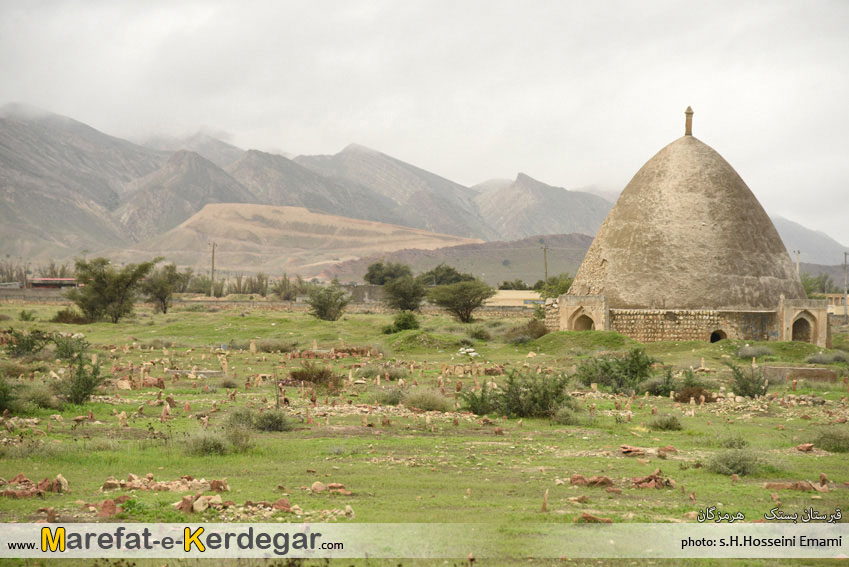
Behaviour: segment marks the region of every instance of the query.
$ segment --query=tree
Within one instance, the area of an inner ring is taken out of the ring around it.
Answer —
[[[467,273],[461,273],[454,268],[443,263],[430,270],[419,275],[418,278],[424,285],[436,285],[434,286],[448,285],[464,281],[474,281],[476,277]]]
[[[331,285],[325,286],[316,286],[310,289],[308,302],[310,306],[309,314],[321,320],[334,321],[339,319],[350,301],[350,295],[338,286],[335,280]]]
[[[824,273],[814,276],[803,271],[800,275],[801,282],[808,297],[819,294],[828,293],[836,293],[841,291],[834,283],[829,275]]]
[[[538,289],[539,282],[533,287],[539,291],[542,298],[556,298],[568,292],[574,279],[567,273],[562,273],[558,275],[549,277]]]
[[[77,304],[88,320],[96,321],[108,316],[113,323],[117,323],[120,319],[132,313],[142,280],[153,268],[157,260],[138,264],[129,264],[120,269],[110,264],[109,260],[101,257],[88,261],[81,259],[75,262],[76,281],[82,286],[69,291],[67,297]]]
[[[482,306],[484,301],[495,294],[495,290],[485,283],[479,280],[463,281],[451,284],[439,286],[430,290],[428,296],[430,301],[446,310],[463,323],[470,323],[473,311]]]
[[[153,271],[142,283],[141,290],[154,303],[158,312],[166,313],[172,302],[173,294],[179,290],[183,285],[185,277],[189,274],[178,272],[176,265],[172,263],[161,267]]]
[[[389,281],[384,286],[384,300],[387,305],[392,308],[404,311],[415,311],[419,309],[426,294],[425,286],[419,280],[415,279],[410,275],[406,275]]]
[[[505,281],[500,284],[498,288],[500,290],[527,290],[532,289],[524,281],[519,278],[512,281]]]
[[[373,285],[383,285],[392,280],[405,276],[412,276],[411,268],[405,264],[389,262],[385,264],[381,261],[370,265],[367,269],[367,271],[363,278],[365,281]]]

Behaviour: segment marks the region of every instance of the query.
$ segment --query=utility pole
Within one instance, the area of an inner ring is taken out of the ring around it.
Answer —
[[[796,268],[797,276],[800,277],[800,251],[798,250],[794,250],[794,252],[796,256]]]
[[[849,266],[847,263],[847,257],[849,257],[849,252],[844,252],[844,316],[849,322],[849,305],[846,304],[849,303]]]
[[[212,249],[211,264],[211,279],[209,296],[212,297],[214,296],[214,283],[215,257],[215,253],[216,243],[213,241],[211,244]]]
[[[548,246],[544,245],[542,247],[544,255],[544,276],[545,278],[544,280],[547,284],[548,276],[547,252],[547,247]]]

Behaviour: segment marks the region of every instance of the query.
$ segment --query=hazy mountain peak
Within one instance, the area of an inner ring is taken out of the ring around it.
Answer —
[[[355,143],[351,143],[344,148],[340,153],[343,154],[349,154],[356,153],[374,155],[381,155],[381,152],[360,144]]]

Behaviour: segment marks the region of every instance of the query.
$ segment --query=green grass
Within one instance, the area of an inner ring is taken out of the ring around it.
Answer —
[[[316,392],[316,406],[311,408],[310,391],[284,385],[290,406],[282,408],[291,431],[253,431],[250,444],[241,452],[187,454],[186,445],[203,431],[197,413],[209,415],[209,433],[222,435],[231,415],[246,409],[275,408],[273,379],[255,387],[253,380],[261,373],[284,378],[302,363],[277,353],[211,348],[252,339],[298,343],[298,349],[369,345],[382,349],[384,357],[346,358],[324,362],[345,379],[359,367],[377,366],[407,372],[405,392],[438,392],[441,374],[449,409],[454,407],[458,377],[442,373],[442,365],[477,364],[535,371],[536,364],[569,374],[579,361],[597,351],[626,351],[638,343],[612,332],[559,332],[518,347],[501,340],[496,332],[487,344],[475,345],[481,356],[473,359],[457,353],[466,329],[442,315],[421,316],[422,328],[386,337],[379,330],[391,321],[391,315],[350,314],[333,323],[316,321],[305,314],[240,306],[213,313],[175,310],[167,315],[151,315],[141,306],[135,319],[117,324],[65,325],[46,322],[60,307],[49,305],[25,305],[36,312],[36,322],[9,321],[14,327],[84,333],[109,374],[123,375],[129,365],[153,364],[153,377],[166,377],[166,392],[177,400],[170,420],[161,423],[156,388],[128,391],[105,387],[86,405],[53,409],[30,406],[28,416],[41,419],[36,430],[16,434],[22,445],[0,447],[0,477],[8,479],[22,472],[35,481],[61,473],[70,481],[71,494],[47,494],[44,501],[0,499],[0,522],[39,520],[38,508],[54,506],[62,517],[80,513],[77,501],[98,502],[106,498],[99,489],[106,478],[153,473],[157,479],[172,480],[184,475],[227,480],[233,490],[224,499],[273,501],[285,494],[316,522],[324,511],[349,505],[357,512],[354,522],[500,522],[509,527],[493,547],[506,553],[523,545],[519,527],[526,524],[568,522],[585,510],[617,522],[682,521],[687,513],[721,502],[724,509],[744,512],[747,520],[759,517],[774,505],[764,481],[816,480],[825,472],[836,487],[814,502],[809,492],[781,491],[784,510],[846,507],[845,453],[802,454],[795,446],[815,439],[836,416],[847,414],[839,399],[847,393],[842,384],[802,383],[795,394],[814,394],[827,400],[827,405],[720,411],[714,403],[685,416],[689,404],[678,405],[667,397],[634,398],[630,422],[624,419],[626,398],[592,397],[576,396],[578,410],[561,424],[548,419],[507,419],[491,414],[492,423],[458,412],[424,416],[406,408],[386,406],[397,383],[353,385],[338,394]],[[677,367],[697,366],[704,356],[711,384],[729,386],[729,372],[722,364],[745,343],[725,340],[714,344],[687,342],[646,344],[648,354]],[[122,521],[179,521],[170,506],[183,494],[137,491]],[[707,467],[716,454],[744,444],[726,439],[742,439],[761,465],[736,483]],[[68,365],[51,360],[35,362],[1,359],[0,366],[34,373],[36,385]],[[574,474],[610,476],[622,494],[555,483]],[[816,349],[805,344],[767,343],[778,363],[800,363]],[[631,488],[630,478],[650,474],[657,468],[685,489],[648,490]],[[223,376],[189,379],[191,369],[222,371],[220,357],[225,356],[237,400],[225,400],[225,389],[204,388],[222,383]],[[352,495],[310,494],[303,489],[316,481],[344,483]],[[682,430],[652,430],[653,420],[671,414],[681,422]],[[650,450],[644,460],[623,456],[619,447],[625,443]],[[483,320],[478,323],[488,328],[510,328],[521,322],[515,319]],[[90,409],[98,422],[74,426],[73,417],[87,415]],[[485,377],[461,376],[463,392]],[[113,412],[128,414],[130,428],[120,428]],[[0,314],[16,315],[22,305],[0,305]],[[549,514],[538,512],[544,491],[549,490]],[[679,450],[661,459],[655,450],[668,444]],[[176,382],[163,368],[183,370]],[[569,497],[588,496],[586,505],[570,501]],[[504,375],[485,379],[504,385]],[[780,396],[789,386],[771,387]],[[418,564],[407,560],[377,564]],[[216,520],[212,511],[198,519]],[[519,558],[513,564],[535,564]],[[133,417],[141,405],[145,415]]]

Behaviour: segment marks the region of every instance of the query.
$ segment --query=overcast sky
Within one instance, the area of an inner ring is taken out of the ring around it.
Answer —
[[[335,153],[351,142],[364,144],[468,186],[492,178],[512,178],[520,171],[549,184],[574,188],[593,184],[618,191],[653,153],[683,134],[684,108],[694,107],[694,135],[718,150],[736,169],[768,210],[824,232],[849,245],[849,1],[666,2],[466,1],[339,1],[137,2],[82,0],[75,2],[0,0],[0,103],[23,102],[72,117],[113,135],[137,138],[154,133],[183,134],[205,128],[241,147],[300,154]]]

